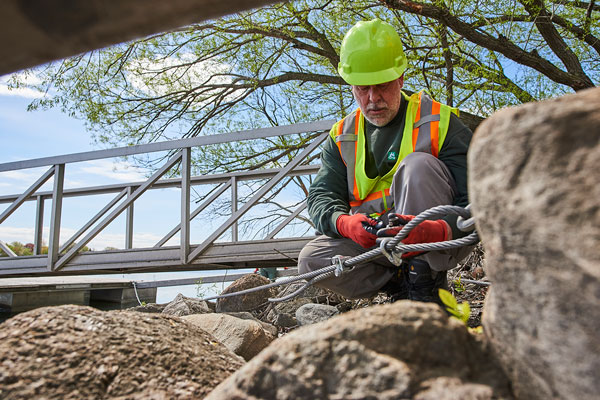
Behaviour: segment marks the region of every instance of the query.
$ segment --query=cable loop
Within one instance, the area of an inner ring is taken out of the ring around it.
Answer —
[[[396,236],[383,238],[379,246],[353,257],[337,255],[331,258],[332,264],[328,266],[306,273],[261,286],[223,295],[210,297],[202,300],[210,300],[231,297],[258,291],[305,279],[309,281],[295,292],[280,298],[269,298],[269,302],[279,302],[288,300],[302,293],[307,287],[325,279],[338,276],[354,267],[359,267],[378,257],[385,256],[392,264],[399,266],[402,262],[402,254],[409,252],[423,252],[443,250],[471,245],[479,241],[478,233],[474,230],[469,235],[459,239],[441,242],[410,244],[404,244],[400,241],[407,237],[411,230],[425,220],[437,219],[447,215],[457,215],[469,227],[474,226],[473,219],[469,210],[470,206],[465,207],[442,205],[428,209],[416,216],[400,230]]]

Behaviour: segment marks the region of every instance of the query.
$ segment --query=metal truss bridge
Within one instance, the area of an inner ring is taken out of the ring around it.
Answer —
[[[20,161],[0,164],[0,173],[7,171],[23,171],[46,166],[46,171],[22,193],[0,195],[0,204],[8,204],[0,214],[0,226],[26,202],[35,202],[34,213],[31,217],[34,249],[32,256],[17,256],[5,243],[13,238],[0,237],[0,248],[9,256],[0,258],[0,276],[31,276],[190,270],[211,270],[294,265],[299,251],[313,236],[282,237],[281,232],[306,209],[305,201],[281,218],[281,222],[258,240],[239,240],[238,223],[250,210],[253,215],[260,212],[259,204],[274,188],[287,182],[290,177],[315,174],[320,166],[306,162],[308,157],[315,154],[334,121],[320,121],[308,123],[215,135]],[[319,133],[315,138],[282,168],[269,168],[240,172],[192,176],[192,150],[205,146],[233,143],[307,133]],[[146,181],[64,189],[66,164],[139,155],[149,155],[168,151],[169,157]],[[134,203],[146,192],[166,188],[180,191],[180,201],[172,206],[180,208],[179,219],[173,221],[172,229],[152,247],[134,248]],[[113,198],[89,220],[80,221],[79,230],[69,238],[61,237],[63,198],[93,196],[100,194],[114,194]],[[220,197],[229,194],[231,200],[227,219],[211,231],[203,232],[203,240],[199,243],[190,243],[191,229],[201,225],[189,223]],[[95,238],[120,215],[125,215],[125,243],[122,249],[83,252],[84,247]],[[239,185],[248,181],[264,182],[247,200],[240,204],[238,193]],[[191,191],[204,185],[213,185],[214,188],[197,208],[192,209]],[[45,202],[50,201],[50,218],[47,254],[42,254]],[[180,244],[174,246],[165,244],[178,235]],[[173,169],[178,169],[177,178],[164,178]],[[53,182],[52,190],[41,191],[42,185]]]

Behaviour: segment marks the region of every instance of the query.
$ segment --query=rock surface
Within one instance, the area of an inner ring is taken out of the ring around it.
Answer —
[[[287,301],[279,302],[270,304],[267,312],[266,319],[273,324],[283,328],[295,327],[299,323],[296,319],[296,312],[300,307],[310,303],[328,303],[339,304],[345,301],[342,297],[328,290],[314,286],[309,286],[299,295]],[[284,297],[293,293],[305,285],[306,281],[298,281],[280,287],[277,297]]]
[[[208,305],[206,301],[198,300],[200,299],[186,297],[179,293],[172,301],[165,306],[162,312],[163,314],[175,316],[184,316],[194,314],[199,314],[208,313],[212,312]]]
[[[254,317],[252,313],[248,312],[229,312],[224,314],[228,315],[245,320],[250,320],[258,322],[264,330],[270,334],[274,337],[278,337],[278,328],[273,325],[269,323],[260,320]]]
[[[229,312],[250,311],[264,305],[268,302],[268,298],[276,296],[277,292],[274,288],[272,288],[241,295],[218,299],[216,307],[216,312]],[[227,294],[253,288],[271,283],[269,279],[257,274],[249,274],[237,279],[220,294]]]
[[[226,314],[213,314],[206,314],[190,315],[182,318],[197,326],[211,334],[233,352],[247,360],[249,360],[271,343],[276,337],[262,327],[260,322],[249,319],[242,319]]]
[[[486,251],[486,271],[493,284],[485,304],[483,316],[484,328],[513,382],[516,396],[523,399],[593,399],[600,393],[600,236],[600,87],[560,98],[503,110],[486,120],[476,132],[469,153],[469,191],[477,227]]]
[[[202,398],[215,386],[243,364],[243,360],[231,352],[206,332],[180,319],[163,315],[121,311],[104,312],[89,307],[75,306],[58,306],[41,308],[14,316],[0,325],[0,399],[79,399],[106,398],[133,399]]]
[[[278,339],[210,393],[207,399],[398,399],[406,398],[423,399],[511,399],[509,383],[490,352],[466,330],[465,326],[456,321],[449,320],[443,311],[435,305],[401,301],[393,304],[374,306],[349,312],[321,323],[300,328]]]
[[[323,304],[318,304],[310,303],[302,306],[297,309],[295,315],[299,325],[303,326],[312,324],[327,320],[335,315],[340,314],[336,307]]]

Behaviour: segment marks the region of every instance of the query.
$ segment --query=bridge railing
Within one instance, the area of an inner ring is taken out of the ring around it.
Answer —
[[[0,247],[9,257],[0,257],[0,275],[74,273],[132,269],[141,270],[208,269],[238,267],[244,268],[257,263],[281,262],[281,257],[290,258],[305,241],[274,240],[275,236],[300,214],[307,207],[304,201],[276,227],[268,232],[262,241],[255,243],[239,242],[238,237],[238,224],[241,218],[286,177],[316,173],[319,166],[313,164],[301,165],[325,139],[334,120],[308,123],[215,135],[42,158],[0,164],[0,172],[48,167],[45,173],[22,193],[0,196],[0,204],[9,204],[0,215],[0,225],[27,201],[36,201],[33,256],[17,257],[0,237]],[[304,133],[313,132],[321,133],[282,168],[192,176],[191,160],[194,147]],[[160,152],[174,152],[146,181],[68,189],[64,190],[65,164]],[[151,248],[133,249],[134,202],[149,190],[169,187],[180,187],[180,217],[173,228]],[[116,194],[100,211],[83,223],[78,231],[65,241],[60,238],[63,198],[110,194]],[[229,189],[231,193],[231,212],[229,217],[199,244],[190,244],[190,221],[198,215]],[[83,248],[113,221],[125,212],[125,248],[119,251],[91,252],[82,253]],[[238,208],[238,185],[242,180],[267,180]],[[192,187],[205,184],[219,184],[193,211],[190,205]],[[44,221],[44,203],[51,200],[51,208],[47,255],[41,255]],[[231,234],[231,242],[215,246],[215,241],[229,230]],[[181,178],[162,178],[175,166],[179,167]],[[167,241],[179,234],[179,246],[165,246]],[[52,177],[53,181],[52,191],[39,191]],[[240,254],[231,258],[232,244]],[[266,255],[269,251],[280,254],[280,258]],[[256,251],[263,246],[263,251]]]

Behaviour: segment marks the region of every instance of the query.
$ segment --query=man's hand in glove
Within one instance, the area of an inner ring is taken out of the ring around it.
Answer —
[[[342,236],[350,239],[365,248],[373,247],[376,243],[376,235],[366,230],[365,228],[377,225],[377,220],[370,218],[363,214],[357,214],[351,215],[343,214],[338,217],[336,221],[336,226],[338,233]]]
[[[402,243],[407,244],[426,243],[446,241],[451,239],[452,233],[450,226],[445,220],[425,220],[419,224],[409,232],[408,236],[402,240]],[[390,225],[381,229],[376,233],[380,237],[385,237],[394,236],[409,222],[415,217],[411,215],[391,214],[388,217]],[[410,258],[423,252],[410,252],[402,254],[402,258]]]

